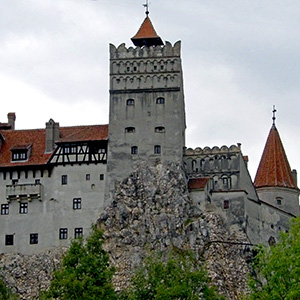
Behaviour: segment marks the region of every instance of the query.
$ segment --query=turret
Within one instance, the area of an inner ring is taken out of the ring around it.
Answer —
[[[288,212],[295,215],[299,215],[299,190],[297,186],[296,173],[295,169],[292,173],[278,130],[275,125],[275,108],[273,111],[273,123],[268,136],[262,156],[254,182],[258,194],[260,199],[261,200]]]

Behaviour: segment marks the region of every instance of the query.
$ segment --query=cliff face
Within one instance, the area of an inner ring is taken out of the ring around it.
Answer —
[[[213,283],[218,287],[219,291],[229,299],[234,299],[237,295],[247,291],[247,275],[249,271],[247,263],[249,256],[249,246],[245,245],[249,242],[244,232],[237,226],[228,231],[220,216],[212,212],[203,212],[197,207],[193,206],[188,194],[186,178],[183,170],[177,165],[163,165],[159,164],[154,167],[143,164],[117,187],[113,202],[101,215],[99,219],[99,225],[104,231],[106,242],[105,247],[117,269],[114,281],[115,285],[119,290],[130,285],[130,277],[135,267],[139,265],[144,257],[152,250],[165,252],[173,247],[192,250],[199,260],[204,257],[207,265],[209,275]]]
[[[218,287],[219,291],[229,299],[238,299],[237,296],[243,292],[247,292],[247,275],[249,271],[247,261],[250,257],[247,237],[241,228],[232,226],[228,229],[219,215],[213,212],[213,208],[210,205],[210,212],[203,212],[192,204],[188,194],[186,177],[184,172],[179,165],[162,165],[150,166],[143,164],[122,182],[116,188],[113,202],[101,214],[97,224],[103,229],[106,241],[105,246],[117,271],[113,281],[118,290],[128,286],[135,267],[139,265],[151,250],[166,252],[173,247],[192,250],[199,261],[204,258],[212,283]],[[40,289],[45,289],[49,286],[53,269],[59,265],[64,249],[57,249],[37,255],[29,256],[14,254],[1,254],[0,259],[0,273],[11,287],[24,299],[38,299],[38,293]]]

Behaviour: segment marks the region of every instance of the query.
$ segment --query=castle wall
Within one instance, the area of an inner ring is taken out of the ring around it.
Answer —
[[[26,179],[24,171],[18,176],[17,172],[13,172],[12,177],[7,175],[4,180],[4,173],[0,172],[0,205],[5,204],[9,204],[9,211],[7,215],[1,214],[0,217],[1,236],[0,243],[0,253],[8,252],[15,253],[31,254],[36,253],[59,246],[64,246],[69,245],[70,241],[74,236],[75,228],[82,228],[83,234],[87,234],[90,229],[91,223],[96,222],[100,211],[103,210],[106,169],[106,164],[92,165],[58,166],[53,169],[50,178],[45,173],[42,178],[40,173],[29,171]],[[7,190],[6,186],[9,186],[8,192],[12,195],[11,190],[18,190],[21,185],[28,185],[38,188],[41,192],[40,199],[36,198],[28,199],[22,196],[18,198],[12,197],[7,201],[6,196]],[[30,234],[38,233],[38,244],[30,244]],[[67,228],[67,239],[59,239],[60,228]],[[5,235],[13,235],[13,245],[5,245]],[[80,199],[80,209],[73,209],[73,199]],[[20,209],[21,202],[27,204],[27,213],[21,214]],[[62,184],[62,176],[67,174],[67,184]],[[13,187],[12,180],[19,180]],[[35,184],[38,179],[39,183]]]

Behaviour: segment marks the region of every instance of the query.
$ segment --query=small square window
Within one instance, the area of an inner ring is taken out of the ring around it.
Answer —
[[[90,180],[90,174],[86,174],[86,179],[87,181]]]
[[[132,148],[131,146],[131,154],[135,154],[133,155],[138,154],[138,147],[137,146],[133,146]]]
[[[27,214],[28,212],[28,203],[20,203],[20,209],[19,210],[20,214]]]
[[[100,179],[101,181],[104,180],[104,174],[100,174]]]
[[[62,185],[67,185],[67,175],[62,175],[61,180]]]
[[[74,237],[77,238],[84,236],[83,235],[83,228],[75,228],[74,233]]]
[[[81,198],[74,198],[73,201],[73,209],[76,210],[81,209]]]
[[[160,154],[161,152],[161,146],[159,145],[155,145],[154,148],[154,154]]]
[[[165,98],[161,97],[158,97],[156,100],[156,104],[164,104],[165,102]]]
[[[30,235],[30,244],[38,244],[38,233],[33,233],[31,234]]]
[[[224,200],[224,201],[223,205],[224,209],[229,209],[229,200]]]
[[[8,215],[9,213],[9,204],[1,204],[1,215]]]
[[[5,245],[7,246],[15,244],[14,243],[14,235],[6,235],[5,238]]]
[[[68,237],[68,229],[66,228],[60,228],[59,233],[59,239],[67,239]]]

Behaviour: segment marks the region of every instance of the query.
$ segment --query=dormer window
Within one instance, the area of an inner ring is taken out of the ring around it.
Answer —
[[[12,160],[13,162],[26,161],[28,160],[30,155],[31,145],[20,145],[18,146],[13,147],[15,148],[10,149],[12,154]]]

